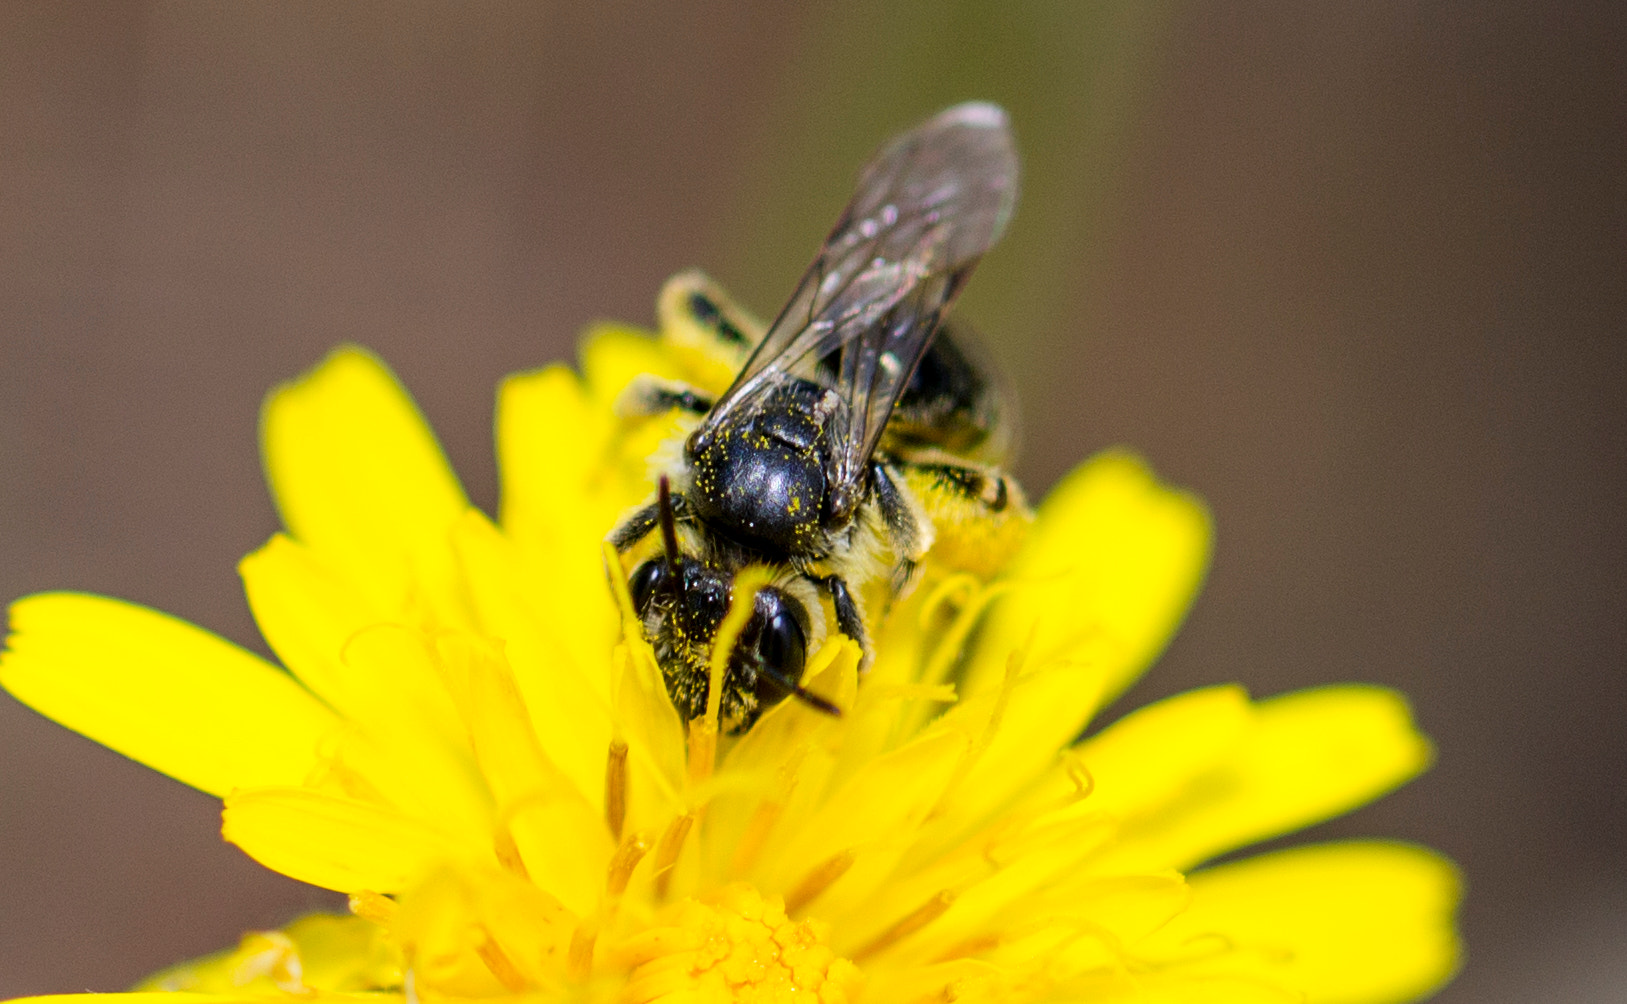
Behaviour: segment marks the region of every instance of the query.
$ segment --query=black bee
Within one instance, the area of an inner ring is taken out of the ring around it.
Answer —
[[[943,523],[1027,517],[1016,483],[978,460],[1000,460],[1000,390],[963,336],[935,337],[941,320],[980,257],[999,239],[1015,204],[1018,168],[1006,113],[990,103],[967,103],[948,109],[890,142],[863,168],[856,193],[782,312],[762,336],[702,279],[680,276],[662,297],[664,306],[677,297],[687,321],[742,351],[756,341],[732,385],[716,400],[693,388],[651,380],[637,381],[623,399],[623,410],[646,414],[676,409],[703,416],[659,481],[658,497],[627,516],[608,538],[623,553],[660,528],[663,552],[636,566],[629,590],[674,702],[686,721],[705,711],[712,649],[738,570],[759,563],[776,571],[775,583],[760,590],[728,661],[721,701],[722,724],[732,732],[745,731],[765,709],[791,695],[834,715],[838,709],[799,685],[811,643],[825,634],[822,598],[829,600],[838,629],[870,653],[862,606],[864,589],[879,580],[901,590]]]

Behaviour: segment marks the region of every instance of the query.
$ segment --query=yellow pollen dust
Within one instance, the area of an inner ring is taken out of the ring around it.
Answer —
[[[625,944],[626,963],[632,970],[621,999],[625,1004],[676,1001],[728,1004],[846,1003],[860,987],[861,975],[854,963],[838,956],[826,943],[827,926],[815,921],[791,921],[778,897],[766,899],[749,885],[735,884],[720,889],[704,901],[688,900],[673,906],[666,925],[648,929]]]

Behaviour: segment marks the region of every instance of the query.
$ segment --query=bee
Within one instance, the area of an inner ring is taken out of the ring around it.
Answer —
[[[867,592],[895,598],[910,586],[918,564],[938,537],[950,565],[976,569],[990,554],[1008,549],[1031,517],[1019,486],[998,469],[1010,444],[1003,390],[967,332],[939,327],[974,266],[1001,236],[1015,204],[1018,165],[1006,113],[990,103],[968,103],[949,108],[885,145],[862,170],[857,190],[789,300],[765,333],[701,276],[679,276],[662,295],[663,330],[682,324],[743,361],[731,385],[716,399],[694,387],[647,377],[633,382],[618,403],[624,414],[684,413],[694,427],[660,467],[656,497],[626,516],[607,538],[623,555],[659,530],[661,550],[632,569],[628,590],[676,708],[686,721],[705,713],[712,651],[738,572],[756,564],[773,570],[773,583],[759,590],[727,661],[720,702],[723,727],[738,735],[774,704],[791,696],[832,715],[840,710],[800,684],[809,651],[826,636],[824,605],[828,601],[837,628],[871,658],[865,612]]]

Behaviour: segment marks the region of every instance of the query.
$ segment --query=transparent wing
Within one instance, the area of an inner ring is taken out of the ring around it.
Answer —
[[[788,378],[801,378],[833,390],[828,478],[834,512],[847,513],[856,504],[869,461],[896,400],[928,345],[939,321],[978,259],[1000,238],[1015,203],[1018,165],[1006,113],[994,104],[975,102],[954,106],[888,143],[862,170],[857,191],[783,310],[730,387],[714,406],[698,434],[703,437],[740,411],[752,409]]]

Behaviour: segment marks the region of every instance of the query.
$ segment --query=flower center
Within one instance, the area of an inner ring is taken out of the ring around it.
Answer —
[[[812,920],[790,921],[778,897],[766,899],[750,886],[736,884],[721,889],[705,901],[689,900],[673,905],[667,924],[641,932],[622,946],[631,975],[621,998],[629,1004],[680,1000],[748,1004],[782,1004],[794,1001],[842,1004],[857,990],[861,975],[852,962],[838,956],[826,943],[826,926]]]

